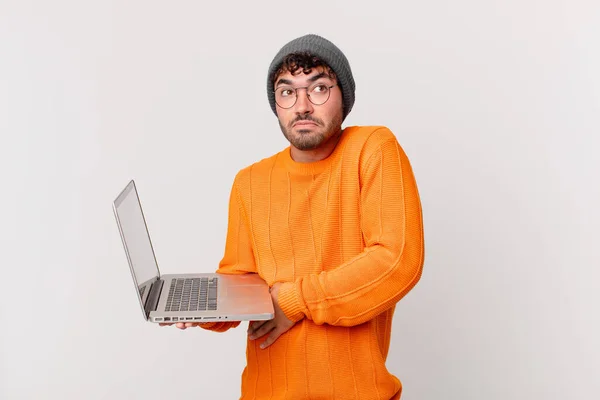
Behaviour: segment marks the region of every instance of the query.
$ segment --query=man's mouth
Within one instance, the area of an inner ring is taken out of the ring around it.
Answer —
[[[302,121],[298,121],[293,124],[293,127],[302,126],[317,126],[317,123],[313,121],[301,120]]]

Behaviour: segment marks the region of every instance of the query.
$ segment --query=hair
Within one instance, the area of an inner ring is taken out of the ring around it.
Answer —
[[[296,52],[288,55],[284,58],[282,63],[278,70],[272,75],[271,84],[273,87],[278,78],[281,74],[289,71],[293,75],[301,72],[305,74],[310,74],[314,68],[323,67],[327,75],[331,78],[337,80],[336,74],[331,68],[331,67],[318,57],[308,52]]]

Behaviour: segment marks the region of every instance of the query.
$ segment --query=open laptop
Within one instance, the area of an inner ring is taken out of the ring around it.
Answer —
[[[177,274],[161,275],[159,269],[134,180],[131,180],[113,202],[113,208],[138,297],[145,319],[150,322],[160,323],[175,322],[247,321],[268,320],[274,318],[274,310],[268,286],[257,274],[245,274],[237,275],[210,273]]]

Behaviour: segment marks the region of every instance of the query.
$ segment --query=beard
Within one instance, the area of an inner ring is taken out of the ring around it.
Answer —
[[[286,139],[296,148],[303,151],[316,149],[330,139],[336,136],[341,132],[342,114],[338,112],[328,125],[324,124],[322,120],[316,118],[309,115],[300,116],[291,121],[286,128],[279,120],[279,125],[282,132]],[[310,129],[302,129],[294,130],[293,124],[299,121],[311,121],[318,125]]]

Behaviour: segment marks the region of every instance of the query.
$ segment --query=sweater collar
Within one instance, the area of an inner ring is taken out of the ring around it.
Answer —
[[[349,128],[342,129],[342,131],[340,139],[331,154],[326,158],[322,160],[313,162],[298,162],[292,159],[291,154],[291,146],[289,146],[281,152],[281,158],[287,170],[292,174],[305,175],[314,175],[319,174],[325,170],[332,162],[334,160],[340,156],[346,139]]]

